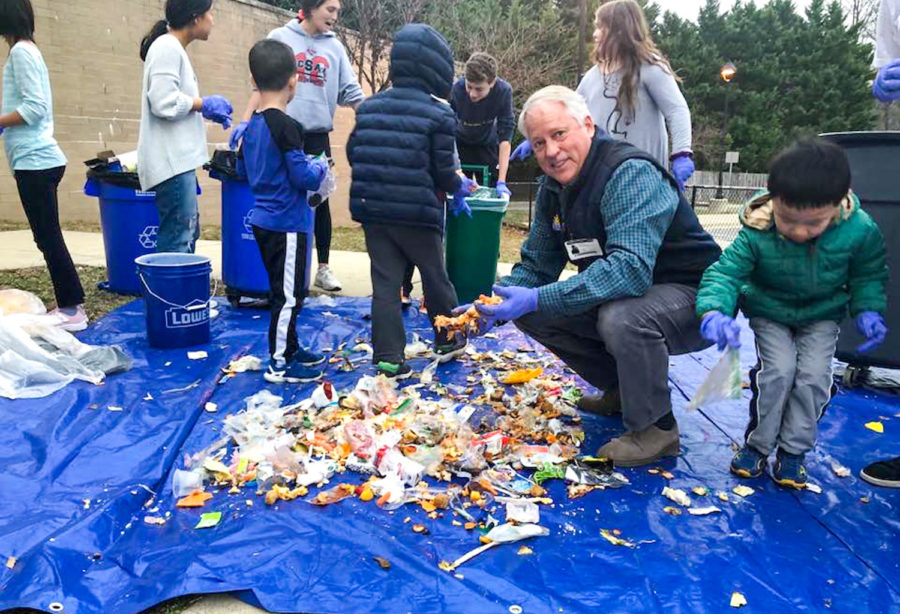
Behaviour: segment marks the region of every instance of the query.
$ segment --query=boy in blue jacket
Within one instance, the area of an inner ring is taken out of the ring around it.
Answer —
[[[299,383],[313,381],[322,377],[322,370],[314,368],[324,362],[325,357],[299,346],[296,330],[296,320],[306,294],[308,234],[313,228],[314,212],[307,202],[307,192],[317,190],[328,172],[327,162],[315,161],[303,151],[303,126],[286,114],[286,107],[293,97],[298,77],[293,53],[285,43],[267,39],[255,44],[249,54],[250,71],[261,101],[244,134],[240,153],[255,200],[250,220],[269,278],[271,311],[269,333],[270,364],[264,376],[269,383]]]
[[[450,93],[454,72],[453,57],[447,42],[435,29],[423,24],[408,24],[396,33],[390,55],[392,88],[368,99],[358,108],[356,125],[347,145],[348,158],[352,167],[351,212],[353,219],[363,225],[370,260],[373,289],[372,315],[374,360],[380,373],[400,379],[409,377],[411,370],[404,362],[405,335],[400,295],[404,272],[410,263],[419,268],[427,301],[428,315],[433,323],[437,315],[450,315],[457,304],[456,292],[447,275],[443,255],[444,200],[440,192],[454,193],[452,212],[466,211],[465,197],[475,186],[474,182],[457,174],[454,150],[456,119],[446,99]],[[445,332],[435,331],[435,352],[441,361],[449,360],[465,351],[465,339],[448,340]]]

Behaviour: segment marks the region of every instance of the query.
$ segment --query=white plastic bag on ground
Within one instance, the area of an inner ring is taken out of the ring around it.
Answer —
[[[0,315],[25,314],[41,315],[46,313],[46,309],[42,301],[35,295],[29,292],[16,289],[4,289],[0,291]]]
[[[702,406],[709,405],[726,400],[736,400],[741,398],[742,392],[742,382],[739,349],[729,348],[710,372],[695,394],[687,408],[689,410],[694,410]]]

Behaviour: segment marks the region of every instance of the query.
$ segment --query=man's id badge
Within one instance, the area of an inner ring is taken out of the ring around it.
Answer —
[[[602,257],[606,254],[596,238],[594,239],[578,239],[565,242],[565,247],[571,262],[576,262],[588,258],[593,258]]]

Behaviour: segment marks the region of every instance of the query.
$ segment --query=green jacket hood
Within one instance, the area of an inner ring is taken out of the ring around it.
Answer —
[[[739,214],[739,218],[742,225],[755,230],[766,231],[774,228],[774,208],[771,197],[767,191],[760,191],[744,205]],[[852,214],[860,208],[860,201],[851,190],[841,201],[838,212],[833,223],[839,224],[849,219]]]

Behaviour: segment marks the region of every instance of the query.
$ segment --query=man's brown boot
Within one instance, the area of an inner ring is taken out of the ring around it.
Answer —
[[[664,430],[652,425],[643,431],[628,431],[620,437],[613,439],[597,450],[596,456],[609,458],[616,466],[625,467],[632,467],[645,465],[658,462],[661,458],[679,456],[679,433],[677,425],[670,430]]]
[[[612,389],[601,395],[584,395],[576,404],[577,409],[583,412],[607,417],[621,415],[622,411],[621,406],[621,401],[618,389]]]

